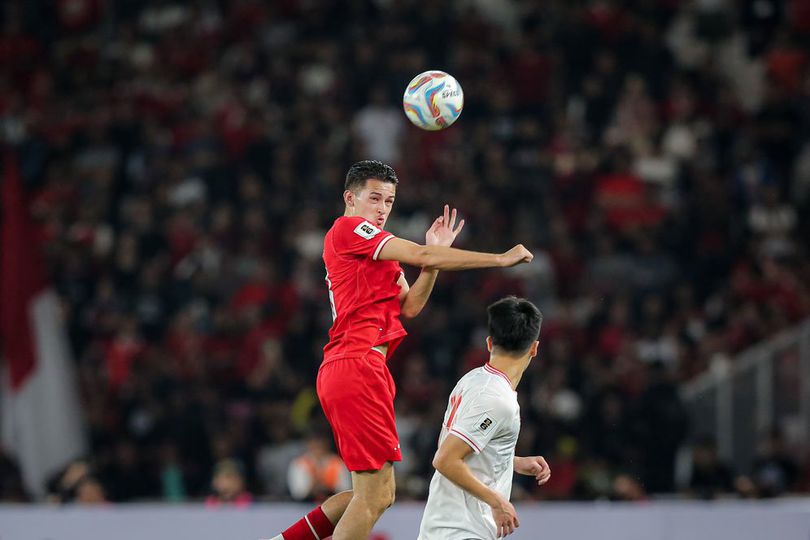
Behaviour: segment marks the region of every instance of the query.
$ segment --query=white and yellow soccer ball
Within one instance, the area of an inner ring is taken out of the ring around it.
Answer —
[[[445,129],[454,123],[461,114],[464,103],[464,97],[462,88],[455,78],[443,71],[431,70],[422,73],[413,78],[406,88],[403,98],[403,107],[406,115],[413,124],[422,129],[432,131]]]

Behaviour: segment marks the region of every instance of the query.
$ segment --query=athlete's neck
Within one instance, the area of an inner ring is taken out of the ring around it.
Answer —
[[[531,360],[531,356],[527,354],[525,356],[515,357],[504,355],[491,354],[489,361],[490,365],[506,374],[510,381],[513,390],[515,390],[521,379]]]

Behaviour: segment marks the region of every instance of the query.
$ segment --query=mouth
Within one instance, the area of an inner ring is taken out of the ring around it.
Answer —
[[[376,223],[379,226],[383,225],[385,221],[385,218],[377,218]]]

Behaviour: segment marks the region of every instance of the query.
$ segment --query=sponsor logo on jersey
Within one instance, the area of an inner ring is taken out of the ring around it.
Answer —
[[[354,229],[354,233],[363,238],[369,240],[373,238],[381,232],[381,230],[368,222],[362,222]]]
[[[491,419],[489,418],[485,418],[478,427],[483,431],[484,431],[489,428],[492,424],[493,423]]]

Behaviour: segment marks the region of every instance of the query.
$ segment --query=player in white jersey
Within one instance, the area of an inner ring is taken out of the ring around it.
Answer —
[[[520,415],[516,387],[531,360],[537,353],[542,315],[530,301],[513,297],[507,297],[489,306],[489,335],[487,343],[491,359],[485,366],[472,370],[460,379],[450,395],[436,454],[433,461],[436,471],[431,482],[418,540],[490,540],[511,534],[519,525],[515,509],[509,501],[514,472],[535,477],[540,486],[548,481],[552,472],[542,456],[515,457],[515,448],[520,428]]]

